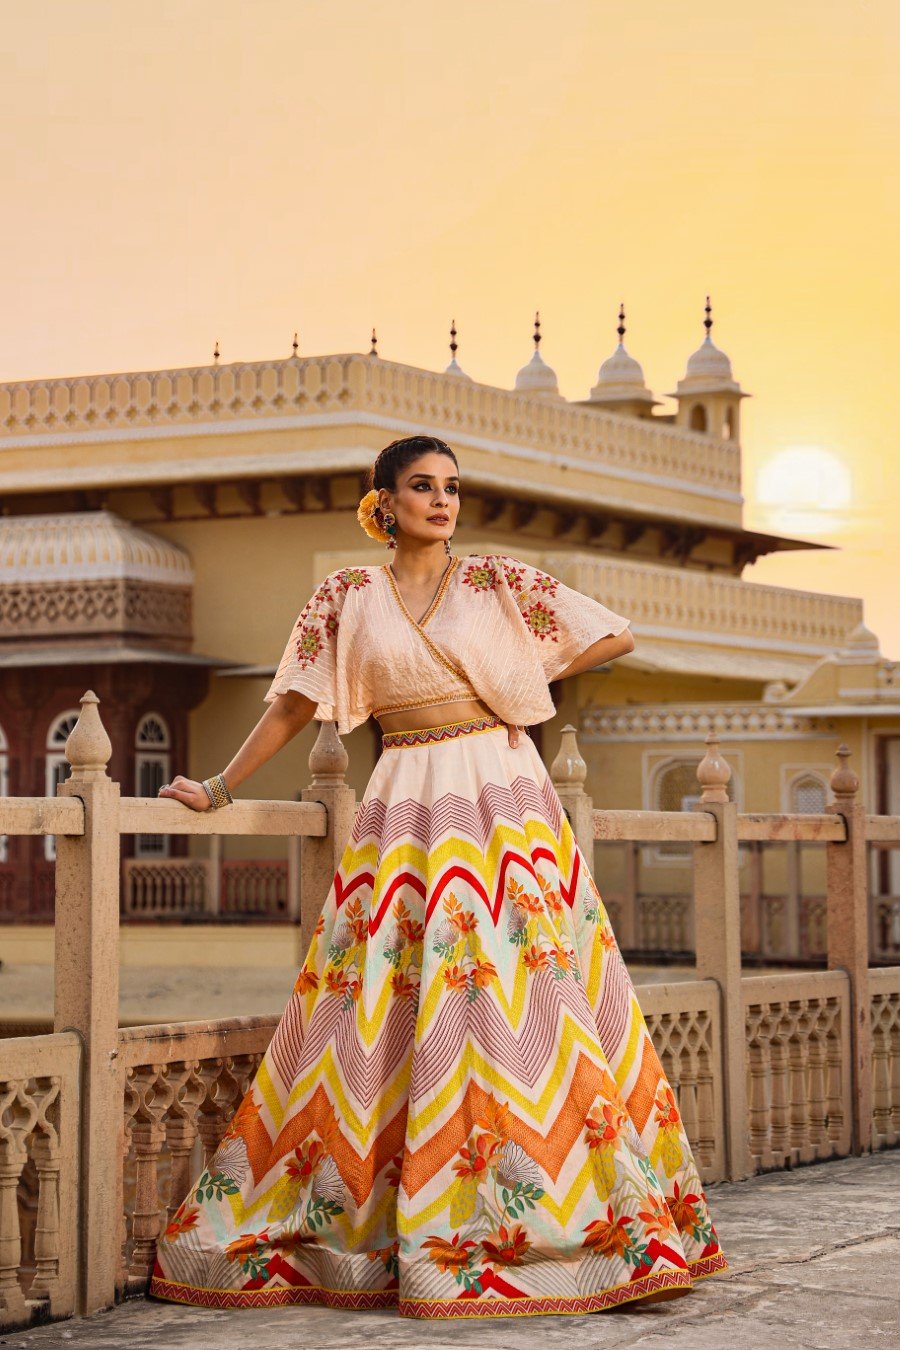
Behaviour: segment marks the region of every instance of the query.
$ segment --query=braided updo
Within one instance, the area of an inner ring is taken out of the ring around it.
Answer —
[[[416,460],[427,453],[435,453],[447,455],[458,469],[456,457],[450,446],[437,437],[426,435],[415,435],[396,440],[382,449],[368,473],[367,482],[370,489],[396,490],[397,476]]]

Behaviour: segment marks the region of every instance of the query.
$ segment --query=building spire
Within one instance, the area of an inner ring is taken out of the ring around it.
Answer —
[[[621,301],[618,316],[618,323],[617,332],[619,340],[619,344],[623,345],[626,331],[625,320],[624,301]]]
[[[292,347],[292,354],[295,359],[298,357],[299,344],[298,341],[298,332],[294,332]]]
[[[214,364],[218,364],[220,356],[220,350],[219,343],[218,339],[216,339],[213,356]]]
[[[713,323],[711,316],[712,311],[710,301],[710,296],[706,295],[705,316],[703,323],[706,333],[706,337],[711,340],[711,330]]]
[[[541,337],[541,324],[539,311],[535,311],[535,315],[533,340],[535,349],[535,352],[539,352]]]
[[[377,335],[375,327],[373,327],[371,337],[371,348],[369,354],[371,356],[378,357],[377,344]]]
[[[451,353],[451,360],[444,373],[451,375],[460,376],[466,379],[470,378],[461,368],[458,363],[456,358],[456,354],[458,350],[457,335],[457,331],[455,319],[451,319],[450,340],[449,346]]]

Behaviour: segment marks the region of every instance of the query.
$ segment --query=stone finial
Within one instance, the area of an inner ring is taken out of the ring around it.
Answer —
[[[343,786],[346,772],[349,762],[349,756],[336,730],[336,724],[332,721],[323,721],[308,761],[312,777],[311,786]]]
[[[567,723],[562,729],[560,748],[550,767],[551,779],[557,790],[564,789],[582,793],[587,771],[587,766],[580,753],[577,742],[575,727]]]
[[[296,330],[294,333],[292,345],[292,355],[295,360],[298,356],[299,347],[298,334]]]
[[[89,690],[80,699],[81,710],[77,721],[66,742],[65,755],[72,771],[71,778],[76,781],[106,777],[108,764],[112,753],[112,745],[101,720],[98,709],[99,700],[95,693]]]
[[[373,326],[371,337],[371,347],[369,355],[374,357],[378,357],[377,342],[378,342],[376,329]]]
[[[697,777],[702,789],[700,800],[701,805],[709,803],[724,803],[728,801],[727,784],[731,777],[731,768],[720,752],[718,732],[710,730],[706,737],[707,750],[697,769]]]
[[[220,357],[220,350],[218,338],[215,343],[214,352],[213,351],[214,364],[218,365]]]
[[[836,802],[852,803],[860,785],[858,777],[847,763],[852,751],[843,743],[838,748],[836,753],[839,763],[832,773],[830,779],[830,786]]]

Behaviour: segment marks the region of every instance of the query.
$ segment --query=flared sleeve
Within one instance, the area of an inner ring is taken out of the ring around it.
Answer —
[[[525,627],[536,647],[548,683],[556,679],[576,657],[601,638],[622,633],[630,625],[630,619],[609,609],[596,600],[566,585],[549,574],[506,555],[496,555],[504,582],[512,594]]]
[[[270,703],[279,695],[292,690],[303,694],[317,704],[315,719],[322,721],[335,720],[335,708],[338,701],[337,680],[337,646],[341,612],[347,588],[340,583],[340,574],[332,574],[322,582],[302,610],[293,628],[272,682],[264,698]]]

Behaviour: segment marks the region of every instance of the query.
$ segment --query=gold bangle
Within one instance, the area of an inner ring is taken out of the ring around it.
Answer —
[[[222,775],[218,774],[207,780],[203,780],[202,784],[213,808],[218,809],[234,802]]]

